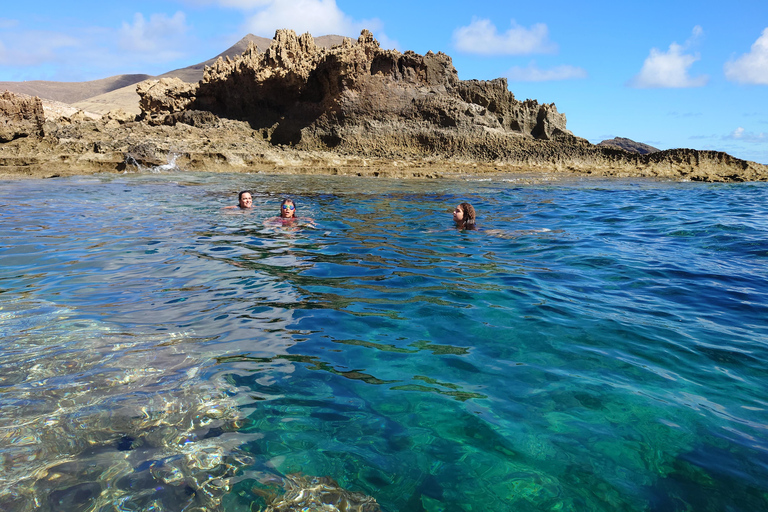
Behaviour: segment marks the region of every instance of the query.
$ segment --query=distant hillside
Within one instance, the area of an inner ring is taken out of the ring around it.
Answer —
[[[81,82],[30,81],[18,82],[0,82],[0,91],[8,90],[15,93],[19,93],[65,103],[73,103],[117,89],[135,84],[152,77],[151,75],[141,74],[130,74],[126,75],[119,75],[97,80]]]
[[[167,72],[155,78],[177,77],[184,81],[192,83],[197,82],[203,78],[204,68],[211,65],[220,57],[224,58],[228,57],[233,58],[242,54],[248,46],[248,43],[252,41],[261,51],[265,51],[273,40],[249,34],[223,52],[203,62],[186,67]]]
[[[597,145],[621,148],[626,151],[643,155],[659,152],[660,150],[649,145],[637,142],[627,138],[615,137],[617,138],[602,141]]]
[[[135,74],[118,75],[98,80],[81,82],[29,81],[21,82],[0,82],[0,92],[7,90],[16,93],[32,96],[37,96],[44,100],[66,103],[87,111],[100,114],[119,108],[129,113],[139,114],[138,104],[139,98],[135,91],[135,85],[144,80],[152,78],[177,77],[184,81],[192,83],[202,80],[205,66],[210,65],[219,57],[227,57],[233,58],[242,54],[252,40],[262,52],[268,48],[273,40],[249,34],[225,51],[203,62],[157,75]],[[344,36],[327,35],[315,38],[317,46],[328,48],[343,43]]]

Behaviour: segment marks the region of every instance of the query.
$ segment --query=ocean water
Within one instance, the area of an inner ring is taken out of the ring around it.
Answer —
[[[166,172],[0,183],[0,511],[258,511],[287,492],[299,510],[474,511],[768,511],[768,188],[765,184],[701,184],[510,175],[490,179],[418,180],[173,173]],[[296,200],[299,215],[315,221],[300,227],[265,225],[284,196]],[[451,226],[450,211],[465,200],[477,208],[479,231],[461,232]],[[246,187],[254,192],[253,211],[223,210]]]

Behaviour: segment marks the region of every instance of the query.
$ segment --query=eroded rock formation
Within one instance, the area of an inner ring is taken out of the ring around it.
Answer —
[[[77,111],[43,117],[36,103],[14,103],[0,112],[6,135],[0,138],[0,178],[21,176],[48,177],[97,172],[126,171],[156,167],[190,170],[404,177],[446,177],[466,174],[566,172],[615,177],[654,177],[677,180],[724,181],[768,181],[768,166],[738,159],[721,152],[677,149],[642,155],[614,146],[596,146],[566,130],[566,118],[551,104],[540,104],[534,100],[517,101],[504,80],[459,80],[450,58],[442,53],[421,55],[382,49],[366,30],[355,43],[349,39],[330,49],[318,47],[309,35],[296,36],[292,31],[278,31],[271,46],[263,53],[252,45],[240,57],[219,60],[205,70],[204,79],[195,84],[169,79],[142,82],[138,86],[143,114],[139,118],[116,110],[100,117]]]
[[[21,137],[34,136],[42,136],[45,119],[42,102],[38,97],[26,98],[5,90],[0,96],[0,142],[7,142]]]
[[[289,144],[305,149],[328,149],[357,151],[366,146],[373,153],[382,153],[379,141],[386,138],[386,149],[407,148],[415,145],[434,146],[436,141],[453,138],[456,133],[475,139],[487,132],[546,140],[573,136],[566,128],[566,119],[553,104],[540,105],[534,100],[518,101],[508,89],[505,78],[489,81],[460,81],[450,57],[442,53],[421,55],[410,51],[382,50],[370,32],[364,30],[356,42],[346,39],[343,44],[329,49],[317,47],[309,34],[298,36],[291,30],[278,30],[268,51],[261,53],[253,44],[237,59],[219,60],[205,71],[204,79],[196,85],[167,79],[139,84],[143,115],[152,122],[163,123],[157,119],[186,109],[209,111],[221,117],[246,120],[273,144]]]

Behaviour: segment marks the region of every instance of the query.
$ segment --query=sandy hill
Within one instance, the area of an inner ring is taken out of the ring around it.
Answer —
[[[141,74],[116,75],[115,76],[97,80],[81,82],[30,81],[18,82],[0,82],[0,91],[7,90],[16,93],[39,97],[44,99],[66,103],[73,103],[111,91],[138,83],[151,77],[151,75]]]
[[[141,74],[119,75],[94,81],[78,82],[30,81],[20,82],[0,82],[0,91],[8,90],[12,92],[32,96],[37,96],[44,100],[44,104],[53,102],[68,104],[75,108],[98,114],[104,114],[111,110],[120,109],[133,114],[141,113],[138,105],[139,97],[135,90],[137,83],[150,78],[177,77],[187,82],[196,82],[202,79],[205,66],[210,65],[219,57],[230,58],[241,55],[251,41],[263,52],[271,45],[272,39],[248,34],[225,51],[205,61],[187,67],[174,70],[155,76]],[[328,48],[342,43],[344,37],[335,35],[327,35],[315,38],[315,42],[319,46]]]

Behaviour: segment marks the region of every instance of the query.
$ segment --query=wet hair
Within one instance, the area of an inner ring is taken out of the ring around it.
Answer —
[[[464,202],[459,205],[463,212],[462,225],[465,229],[475,229],[476,214],[475,210],[471,204]]]
[[[297,217],[297,210],[295,202],[291,199],[287,198],[283,199],[281,203],[280,208],[279,216],[284,219],[283,211],[284,213],[283,206],[287,204],[292,204],[294,207],[294,217]]]
[[[243,208],[242,203],[242,199],[244,194],[248,194],[252,196],[253,194],[248,190],[243,190],[238,193],[238,206],[241,208]]]

